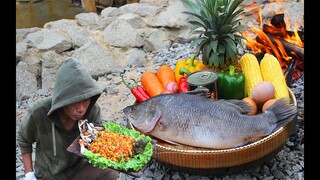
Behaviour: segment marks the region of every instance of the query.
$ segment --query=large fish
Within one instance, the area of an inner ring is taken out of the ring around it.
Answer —
[[[167,142],[175,144],[181,144],[198,147],[220,149],[232,148],[244,145],[248,143],[253,139],[257,139],[270,134],[282,126],[287,124],[297,116],[297,107],[290,103],[290,98],[283,98],[278,100],[269,108],[264,113],[260,113],[256,115],[248,115],[250,108],[247,103],[241,100],[213,100],[203,96],[185,93],[177,94],[164,94],[153,97],[143,102],[128,106],[123,109],[124,114],[136,129],[145,134],[150,135]]]

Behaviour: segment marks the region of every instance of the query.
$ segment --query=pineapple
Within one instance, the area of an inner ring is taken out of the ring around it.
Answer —
[[[235,65],[236,71],[239,70],[239,64],[236,60],[238,59],[238,50],[237,45],[243,46],[242,40],[247,39],[241,35],[241,31],[245,30],[248,27],[240,24],[240,17],[243,13],[244,9],[238,6],[245,0],[196,0],[196,3],[191,0],[181,0],[185,6],[189,11],[183,12],[191,16],[186,20],[194,27],[191,30],[193,34],[199,34],[199,37],[192,41],[191,45],[197,47],[197,55],[202,54],[202,63],[219,72],[227,69],[228,65]]]

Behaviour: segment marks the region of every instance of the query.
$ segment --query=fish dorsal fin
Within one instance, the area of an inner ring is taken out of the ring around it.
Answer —
[[[209,89],[205,88],[197,88],[195,89],[190,91],[184,92],[183,93],[196,95],[200,95],[205,96],[209,93]]]
[[[238,109],[241,114],[247,114],[251,112],[252,112],[253,109],[251,108],[254,108],[249,105],[249,104],[244,101],[236,99],[230,99],[226,100],[218,100],[222,103],[224,103],[228,104],[233,107],[237,109]]]

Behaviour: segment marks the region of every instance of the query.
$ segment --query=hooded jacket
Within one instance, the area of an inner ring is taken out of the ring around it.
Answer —
[[[56,76],[55,86],[52,92],[52,96],[48,97],[42,101],[38,102],[28,110],[27,114],[21,122],[17,135],[17,142],[20,148],[21,154],[28,153],[32,153],[32,145],[35,141],[36,149],[34,167],[34,171],[38,179],[44,179],[48,180],[53,179],[57,179],[61,180],[68,179],[76,172],[83,159],[76,155],[71,153],[66,150],[69,146],[80,134],[78,127],[74,127],[71,131],[66,131],[63,126],[58,116],[57,110],[67,105],[87,99],[91,98],[90,104],[83,118],[93,123],[101,123],[101,114],[100,109],[96,102],[102,92],[98,86],[95,83],[87,69],[74,58],[67,58],[61,66]]]

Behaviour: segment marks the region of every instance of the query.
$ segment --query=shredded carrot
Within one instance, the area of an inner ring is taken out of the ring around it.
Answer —
[[[123,158],[125,162],[126,161],[130,160],[133,155],[133,144],[136,140],[129,136],[127,136],[120,134],[114,133],[108,130],[103,130],[105,131],[98,131],[98,136],[94,138],[93,142],[89,145],[89,150],[93,152],[94,153],[99,153],[101,157],[103,157],[113,161],[118,162]]]

